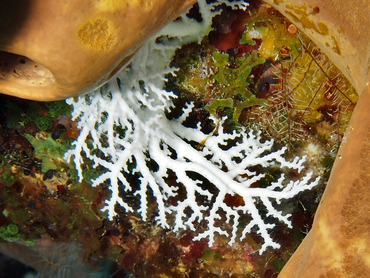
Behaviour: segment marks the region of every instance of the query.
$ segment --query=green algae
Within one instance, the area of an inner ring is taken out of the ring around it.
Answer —
[[[0,181],[3,181],[7,186],[11,186],[15,182],[15,178],[13,172],[12,174],[11,170],[6,168],[6,169],[3,170],[3,172],[0,177]]]
[[[7,121],[7,127],[12,129],[26,126],[28,124],[34,122],[41,131],[45,131],[51,129],[56,118],[64,116],[70,116],[72,109],[65,101],[60,101],[47,103],[31,102],[27,102],[23,100],[14,100],[6,99],[6,105],[7,109],[11,112],[11,115]]]
[[[264,99],[256,97],[251,88],[252,79],[251,74],[254,68],[263,64],[267,61],[258,55],[257,51],[253,51],[249,54],[245,54],[239,57],[235,57],[226,53],[219,52],[205,40],[202,45],[193,46],[192,53],[186,46],[183,53],[178,53],[175,64],[179,69],[176,79],[176,83],[182,91],[183,96],[187,96],[186,92],[191,94],[190,98],[194,97],[206,102],[204,108],[213,116],[219,116],[223,114],[229,115],[234,123],[238,125],[238,120],[243,110],[250,107],[255,106],[267,105],[268,102]],[[182,67],[185,57],[191,57],[187,62],[187,64]],[[198,53],[198,58],[195,57],[195,53]]]
[[[41,170],[44,174],[49,170],[57,170],[61,165],[65,165],[66,163],[63,157],[66,151],[72,148],[70,141],[72,140],[64,140],[66,141],[58,140],[54,140],[51,136],[51,134],[49,134],[44,138],[38,140],[33,136],[29,134],[22,135],[31,143],[35,150],[35,156],[42,160]]]
[[[64,101],[56,101],[54,102],[49,102],[45,103],[45,105],[48,109],[49,115],[53,118],[64,116],[70,116],[73,108]]]
[[[233,121],[237,124],[243,109],[254,106],[259,106],[266,105],[269,103],[264,99],[257,98],[248,88],[250,84],[249,79],[253,68],[257,66],[265,63],[265,59],[259,57],[255,50],[246,58],[236,58],[234,63],[236,67],[231,67],[229,61],[230,57],[227,53],[213,52],[212,55],[218,66],[218,71],[214,76],[215,81],[215,86],[219,92],[211,102],[211,104],[206,105],[205,108],[212,115],[216,115],[219,108],[233,108]]]
[[[18,226],[14,224],[9,224],[5,227],[0,227],[0,238],[1,238],[6,241],[10,241],[12,242],[17,241],[21,238],[19,232]]]

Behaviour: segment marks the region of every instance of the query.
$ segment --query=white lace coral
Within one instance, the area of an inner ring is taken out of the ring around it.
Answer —
[[[74,107],[73,117],[79,121],[80,135],[74,144],[75,148],[67,153],[66,159],[74,159],[81,180],[83,169],[83,156],[93,161],[95,166],[102,166],[107,170],[92,182],[94,187],[109,180],[112,196],[106,203],[105,209],[111,221],[116,214],[115,207],[117,203],[131,213],[134,208],[119,195],[134,191],[134,194],[140,198],[140,207],[138,211],[143,221],[147,220],[149,193],[154,195],[158,209],[157,222],[164,228],[170,228],[169,219],[170,214],[175,218],[172,230],[189,229],[195,230],[194,223],[204,220],[208,221],[208,229],[197,235],[195,239],[208,238],[211,246],[214,242],[216,233],[230,237],[229,245],[236,241],[240,216],[249,213],[251,220],[242,230],[241,240],[255,227],[264,240],[260,253],[264,252],[268,246],[278,248],[279,244],[274,242],[268,231],[275,226],[264,220],[256,205],[257,198],[268,211],[267,215],[284,222],[290,228],[289,214],[285,215],[274,207],[273,203],[289,198],[318,184],[319,179],[313,179],[309,173],[300,180],[288,182],[283,173],[279,179],[265,188],[254,188],[250,186],[265,176],[249,170],[251,166],[271,167],[270,166],[295,169],[299,172],[304,168],[303,164],[305,159],[296,157],[292,162],[286,161],[283,156],[285,149],[271,151],[273,141],[261,141],[260,135],[243,129],[231,134],[224,132],[222,120],[218,123],[214,118],[217,128],[211,135],[204,134],[199,127],[195,128],[185,127],[182,123],[192,109],[191,105],[184,109],[182,116],[175,120],[169,120],[166,115],[172,104],[171,99],[177,96],[162,89],[166,74],[175,71],[168,66],[176,48],[190,41],[198,40],[210,30],[212,16],[216,15],[215,6],[220,4],[206,4],[206,0],[198,2],[203,21],[199,23],[184,16],[173,24],[168,26],[142,47],[129,66],[98,91],[74,100],[68,100]],[[178,197],[178,187],[169,185],[166,181],[170,172],[175,174],[176,182],[186,188],[186,198],[178,200],[176,205],[168,205],[169,198]],[[238,207],[228,206],[225,202],[226,194],[233,195],[237,194],[243,198],[244,204]],[[124,173],[137,174],[140,184],[139,189],[135,191]],[[225,228],[218,225],[216,220],[220,219],[224,215],[231,226],[231,235]],[[214,194],[201,185],[205,179],[218,191]],[[199,196],[203,196],[207,204],[199,205]],[[190,142],[198,142],[202,147],[195,147]],[[103,153],[103,157],[96,154],[96,149]],[[189,207],[192,213],[190,217],[187,215]],[[150,166],[149,160],[158,166]],[[227,0],[219,1],[231,5]],[[239,8],[245,8],[245,2]],[[234,8],[239,6],[234,3]]]

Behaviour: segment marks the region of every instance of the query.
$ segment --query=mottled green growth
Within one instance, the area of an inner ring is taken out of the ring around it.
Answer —
[[[239,87],[245,87],[249,85],[248,79],[251,72],[254,67],[261,64],[265,64],[265,59],[259,57],[255,49],[247,58],[241,57],[235,59],[235,67],[231,67],[228,54],[224,53],[217,52],[213,52],[213,57],[216,61],[218,66],[218,72],[213,76],[219,84],[225,86],[226,93],[230,92],[233,89]]]
[[[27,138],[30,143],[31,143],[35,150],[35,156],[42,160],[41,170],[44,174],[49,170],[57,170],[59,165],[64,165],[65,163],[64,158],[63,160],[64,153],[72,147],[69,140],[62,141],[53,139],[49,133],[44,140],[38,140],[33,136],[29,134],[22,135]]]
[[[212,104],[205,106],[206,110],[210,112],[211,115],[216,114],[217,108],[225,108],[225,107],[234,109],[233,118],[233,122],[237,123],[243,109],[254,106],[260,106],[268,104],[267,100],[258,98],[249,91],[249,90],[241,88],[235,88],[235,96],[240,96],[240,100],[234,100],[230,98],[228,99],[217,99],[212,102]]]
[[[299,55],[301,47],[298,37],[295,33],[288,33],[286,23],[282,22],[281,18],[277,15],[272,16],[272,15],[268,13],[266,9],[262,7],[252,15],[253,20],[249,20],[245,27],[244,31],[240,40],[240,44],[248,44],[253,46],[259,43],[261,44],[258,52],[260,57],[267,59],[270,58],[274,59],[279,52],[289,50],[289,54],[292,58],[296,58]]]
[[[0,180],[1,180],[8,186],[12,186],[15,181],[15,180],[14,176],[9,169],[4,169],[4,172],[0,176]]]
[[[17,225],[13,224],[10,224],[6,226],[8,227],[0,227],[0,238],[1,238],[6,241],[18,241],[20,238],[19,231]]]
[[[50,116],[54,118],[54,117],[67,116],[71,114],[72,110],[72,106],[68,105],[65,101],[57,101],[55,102],[49,102],[45,103],[46,107],[50,110],[49,111]]]
[[[12,129],[24,126],[30,122],[34,122],[39,129],[43,131],[47,130],[52,128],[53,123],[57,117],[66,116],[70,116],[73,108],[64,101],[50,102],[46,103],[38,102],[28,102],[24,100],[13,100],[6,100],[6,104],[7,110],[11,112],[11,113],[7,120],[7,127]]]
[[[120,254],[123,250],[122,247],[116,245],[112,245],[107,251],[107,253],[112,255],[116,255]]]
[[[205,250],[203,255],[202,258],[203,260],[208,261],[212,261],[216,260],[218,261],[220,260],[220,256],[219,252],[211,250]]]
[[[283,260],[274,258],[272,262],[276,272],[280,272],[283,268],[285,264],[285,261]]]
[[[36,240],[34,239],[29,239],[25,241],[26,245],[30,247],[31,247],[35,246],[36,242]]]
[[[97,171],[99,170],[93,169],[85,169],[83,172],[83,177],[85,182],[89,184],[92,184],[93,180],[97,178],[101,175],[101,172]]]
[[[225,107],[232,108],[234,103],[235,102],[231,99],[218,99],[213,101],[212,104],[208,105],[205,107],[207,111],[209,111],[211,115],[217,114],[216,113],[218,108]]]
[[[326,168],[330,168],[330,170],[332,166],[333,166],[335,158],[336,157],[330,154],[329,154],[325,156],[324,156],[321,161],[322,166]]]
[[[71,165],[69,172],[69,176],[71,180],[71,181],[76,182],[80,181],[79,180],[78,172],[77,169],[73,168],[74,166],[75,165]]]
[[[8,111],[12,111],[12,116],[8,118],[6,123],[8,128],[12,129],[15,128],[20,125],[21,117],[22,113],[22,109],[15,103],[9,100],[6,100],[6,106],[8,109]]]
[[[7,227],[7,232],[11,235],[16,235],[19,231],[19,230],[17,226],[18,225],[13,224],[9,224]]]
[[[6,100],[6,105],[7,109],[11,112],[7,121],[7,127],[12,129],[24,126],[30,122],[34,122],[41,130],[45,130],[51,128],[51,124],[47,124],[50,120],[43,103],[33,102],[27,102],[23,100],[14,100],[10,101],[10,99]]]
[[[265,63],[265,59],[259,57],[257,51],[253,51],[247,58],[242,57],[235,60],[232,68],[229,61],[229,55],[225,53],[215,52],[213,53],[213,57],[218,66],[218,71],[214,76],[216,81],[215,86],[217,88],[218,94],[214,94],[214,98],[211,104],[205,106],[205,109],[210,112],[211,115],[215,115],[219,108],[233,108],[233,121],[237,124],[243,109],[254,106],[260,106],[268,104],[267,100],[258,98],[247,88],[250,84],[248,80],[254,67]]]
[[[36,125],[41,131],[45,131],[52,128],[52,126],[54,119],[52,117],[48,116],[39,116],[34,118],[34,121]]]
[[[17,209],[11,210],[8,211],[9,215],[8,215],[11,219],[11,221],[19,225],[21,225],[26,222],[29,221],[30,216],[29,215],[27,209],[26,211],[24,207],[18,207]]]

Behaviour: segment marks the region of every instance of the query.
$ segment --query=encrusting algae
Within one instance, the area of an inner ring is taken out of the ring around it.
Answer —
[[[236,125],[248,126],[254,129],[264,131],[267,136],[290,146],[304,146],[310,144],[319,144],[329,155],[332,150],[336,151],[343,136],[358,97],[356,92],[346,79],[319,49],[302,33],[296,29],[292,30],[292,24],[283,20],[279,13],[271,8],[264,6],[253,11],[245,12],[243,30],[232,30],[234,22],[230,22],[230,30],[239,34],[238,44],[232,45],[226,51],[227,36],[220,36],[216,41],[214,33],[220,32],[217,28],[198,45],[192,44],[184,47],[178,51],[174,59],[173,65],[179,68],[175,77],[170,77],[170,81],[180,90],[180,97],[197,99],[211,115],[228,115]],[[219,17],[231,18],[233,13],[241,17],[240,12],[225,10]],[[217,49],[222,44],[221,50]]]

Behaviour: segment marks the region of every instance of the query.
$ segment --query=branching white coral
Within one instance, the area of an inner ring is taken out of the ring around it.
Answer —
[[[260,254],[269,246],[277,249],[280,245],[274,241],[268,231],[275,226],[263,218],[256,204],[258,201],[268,211],[267,215],[283,222],[290,228],[289,216],[276,209],[274,205],[318,184],[318,179],[313,179],[311,174],[303,175],[302,180],[290,181],[282,174],[278,180],[263,188],[253,188],[252,185],[264,178],[264,174],[251,171],[252,166],[289,168],[302,171],[305,158],[295,158],[293,162],[285,160],[283,156],[285,148],[272,152],[273,140],[262,142],[260,135],[242,129],[231,134],[223,131],[223,120],[214,119],[216,130],[210,135],[203,134],[199,126],[195,128],[185,127],[182,123],[192,109],[191,105],[185,108],[181,117],[175,120],[169,120],[166,115],[172,104],[171,99],[176,96],[162,89],[165,80],[164,75],[173,71],[168,65],[174,52],[182,43],[197,40],[210,30],[212,16],[218,12],[214,10],[216,4],[207,4],[203,1],[198,3],[204,20],[201,24],[183,16],[182,21],[175,22],[152,39],[137,53],[130,66],[119,73],[116,78],[95,92],[75,100],[68,100],[74,107],[73,117],[79,120],[80,135],[75,143],[75,148],[67,153],[67,159],[73,159],[81,179],[83,171],[83,156],[94,162],[94,166],[104,167],[106,171],[93,181],[93,187],[108,181],[113,195],[106,202],[106,210],[111,221],[116,214],[115,207],[118,204],[128,211],[133,212],[133,206],[121,196],[125,194],[133,194],[140,198],[140,207],[138,211],[144,221],[148,219],[148,197],[153,194],[158,210],[157,221],[160,226],[174,230],[187,229],[195,230],[195,223],[207,221],[208,230],[199,233],[195,239],[209,238],[209,246],[214,243],[216,233],[230,237],[231,245],[239,235],[242,240],[254,228],[265,239]],[[242,196],[244,203],[241,207],[230,207],[225,202],[226,194]],[[241,215],[250,215],[251,221],[240,231],[238,226]],[[180,186],[186,189],[186,198],[178,198],[176,204],[169,204],[170,198],[179,197]],[[134,189],[126,173],[136,174],[140,185]],[[173,174],[179,186],[169,185],[168,176]],[[227,225],[218,225],[220,217],[226,217]],[[204,180],[211,185],[214,193],[203,185]],[[203,202],[199,203],[199,196],[203,196]],[[175,34],[177,39],[167,39]],[[198,142],[198,146],[194,148],[194,142]],[[189,207],[192,213],[189,218]],[[176,35],[175,28],[179,31]],[[175,220],[170,223],[170,218]]]

